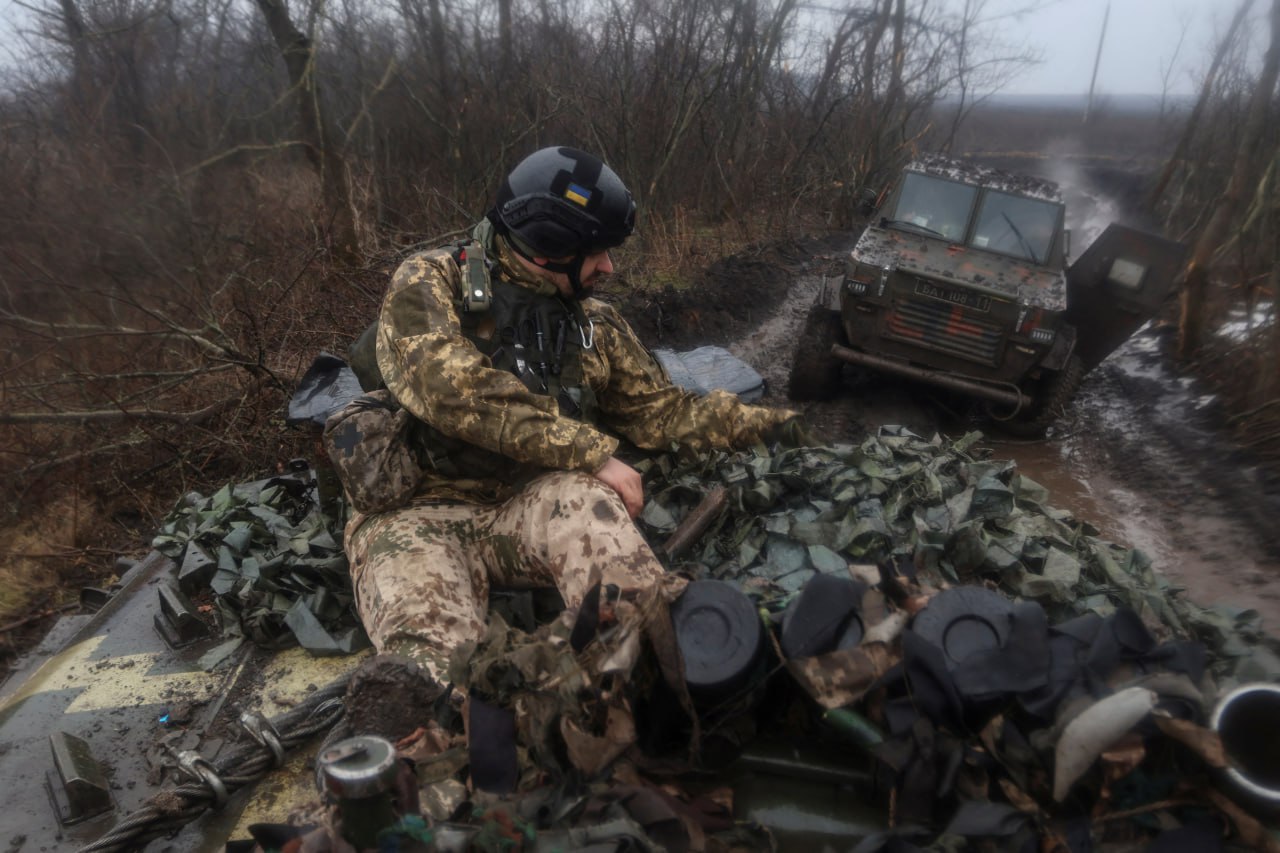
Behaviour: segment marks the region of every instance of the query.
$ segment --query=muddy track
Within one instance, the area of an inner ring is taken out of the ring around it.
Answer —
[[[1133,354],[1123,350],[1115,360],[1103,363],[1083,390],[1074,411],[1073,428],[1099,431],[1104,439],[1094,443],[1116,474],[1129,484],[1141,484],[1152,497],[1178,506],[1208,504],[1211,511],[1230,517],[1250,532],[1273,558],[1280,558],[1280,531],[1275,522],[1280,515],[1280,495],[1268,494],[1248,456],[1232,447],[1231,440],[1207,414],[1197,411],[1190,400],[1170,398],[1167,382],[1136,375],[1125,369]]]
[[[1227,436],[1204,411],[1202,393],[1167,366],[1158,332],[1143,331],[1090,374],[1063,420],[1044,441],[1009,440],[989,428],[975,404],[910,382],[874,376],[846,367],[842,392],[834,401],[805,404],[801,411],[831,441],[851,441],[883,424],[903,424],[921,434],[957,434],[980,428],[994,457],[1015,459],[1021,471],[1050,488],[1051,502],[1098,528],[1107,539],[1148,552],[1156,566],[1195,602],[1257,609],[1273,632],[1280,628],[1280,494],[1269,493]],[[786,397],[787,376],[803,318],[824,285],[837,286],[855,235],[844,233],[757,251],[749,264],[725,262],[712,267],[692,291],[650,298],[648,314],[667,318],[660,339],[641,316],[636,323],[650,345],[681,349],[708,343],[722,344],[757,369],[766,380],[765,405],[795,407]],[[720,320],[710,329],[705,318]]]

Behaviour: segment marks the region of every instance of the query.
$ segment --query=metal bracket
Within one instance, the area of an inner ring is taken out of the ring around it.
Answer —
[[[195,613],[192,603],[178,587],[170,583],[162,583],[158,588],[160,612],[155,615],[154,624],[158,632],[168,645],[176,650],[210,636],[209,626]]]
[[[188,543],[185,555],[177,575],[179,584],[184,591],[190,594],[207,587],[217,570],[217,561],[206,548],[193,541]]]
[[[179,769],[194,780],[202,782],[214,793],[214,808],[221,808],[226,802],[228,798],[228,793],[225,785],[214,770],[212,765],[197,752],[193,750],[181,750],[177,755]]]
[[[63,826],[73,825],[112,810],[113,803],[105,772],[91,753],[87,742],[66,732],[57,731],[49,735],[55,770],[46,772],[45,784],[59,822]]]
[[[269,720],[254,712],[246,711],[240,715],[240,723],[245,730],[257,743],[270,751],[273,757],[273,767],[279,767],[284,764],[284,749],[278,732]]]

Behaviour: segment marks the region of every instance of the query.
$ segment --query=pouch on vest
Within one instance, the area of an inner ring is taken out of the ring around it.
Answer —
[[[416,419],[402,407],[389,390],[383,389],[358,397],[326,421],[323,436],[324,445],[351,504],[362,513],[377,513],[403,506],[412,498],[422,479],[424,470],[412,448],[410,433]]]

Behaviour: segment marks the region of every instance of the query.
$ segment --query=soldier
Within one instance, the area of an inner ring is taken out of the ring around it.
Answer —
[[[640,474],[616,456],[620,435],[641,449],[742,448],[797,429],[794,412],[746,405],[724,391],[699,397],[675,386],[616,310],[590,296],[595,284],[613,271],[610,253],[632,233],[636,206],[622,179],[596,157],[569,147],[539,149],[517,165],[500,187],[496,205],[474,230],[469,247],[415,254],[398,267],[382,305],[376,332],[376,361],[383,383],[413,419],[415,452],[424,470],[411,501],[388,511],[355,514],[347,526],[346,542],[359,612],[377,650],[416,660],[442,683],[453,648],[484,635],[489,587],[556,586],[571,613],[581,604],[592,571],[627,594],[651,587],[665,571],[632,522],[644,503]],[[480,249],[489,269],[477,276]]]

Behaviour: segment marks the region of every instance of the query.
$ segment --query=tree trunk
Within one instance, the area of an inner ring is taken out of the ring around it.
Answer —
[[[514,66],[512,20],[512,0],[498,0],[499,14],[499,34],[500,54],[499,77],[504,82],[510,78]]]
[[[1202,346],[1205,332],[1205,313],[1209,281],[1209,266],[1215,253],[1225,238],[1231,222],[1239,214],[1246,196],[1246,189],[1257,177],[1257,155],[1266,125],[1267,114],[1280,70],[1280,0],[1273,0],[1270,16],[1270,41],[1263,65],[1250,100],[1249,109],[1240,138],[1231,178],[1216,205],[1212,216],[1196,243],[1189,263],[1181,297],[1178,357],[1184,360],[1192,358]]]
[[[879,12],[866,38],[863,57],[862,90],[856,109],[855,121],[859,129],[855,137],[861,140],[861,153],[855,166],[858,179],[855,183],[860,186],[869,182],[877,165],[882,128],[877,127],[875,75],[876,60],[881,42],[893,15],[894,0],[884,0],[883,7]]]
[[[1097,46],[1089,90],[1083,120],[1084,125],[1088,125],[1093,113],[1097,74],[1100,66],[1109,18],[1110,8],[1110,2],[1105,9],[1103,22]]]
[[[77,110],[82,116],[88,111],[92,76],[92,66],[87,27],[79,8],[74,0],[60,0],[61,17],[68,41],[72,48],[71,96]]]
[[[464,99],[454,99],[448,48],[449,44],[440,0],[428,0],[433,73],[438,94],[441,125],[443,136],[440,142],[443,150],[449,153],[453,170],[457,172],[462,160],[459,142],[462,133],[463,113],[466,106]]]
[[[448,44],[446,36],[445,26],[439,0],[429,0],[428,4],[433,72],[442,109],[447,109],[451,101],[451,85],[449,70]]]
[[[1181,135],[1155,186],[1150,193],[1147,200],[1148,210],[1155,211],[1178,165],[1185,158],[1187,149],[1195,134],[1203,114],[1210,100],[1214,83],[1221,65],[1251,5],[1254,0],[1242,0],[1229,26],[1216,51],[1205,77],[1196,103],[1184,127]]]
[[[314,74],[315,50],[312,41],[294,25],[284,0],[256,0],[285,63],[291,86],[298,98],[300,127],[309,162],[320,178],[325,224],[330,250],[335,256],[351,261],[359,258],[360,248],[344,158],[338,146],[338,132],[327,122],[321,103],[321,93]]]
[[[968,41],[971,24],[971,0],[965,0],[956,47],[957,55],[957,63],[956,84],[958,88],[958,101],[946,139],[942,146],[942,152],[950,156],[963,119],[965,115],[965,109],[968,98]]]

